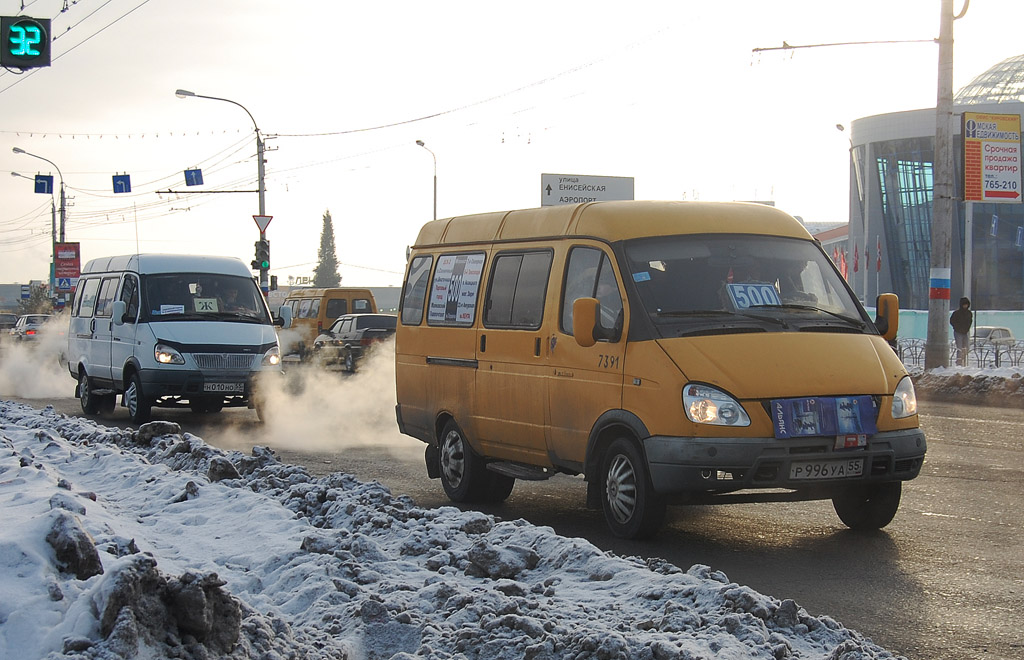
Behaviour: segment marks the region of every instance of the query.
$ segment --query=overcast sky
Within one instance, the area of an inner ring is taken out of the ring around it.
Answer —
[[[66,240],[81,242],[84,259],[136,251],[223,254],[252,259],[258,201],[255,193],[185,194],[183,169],[202,168],[206,190],[255,190],[257,173],[253,121],[235,104],[173,95],[177,88],[236,101],[248,110],[267,139],[266,208],[273,274],[286,278],[313,274],[324,210],[332,213],[344,285],[400,285],[406,247],[432,215],[433,156],[414,142],[419,138],[436,154],[438,216],[539,206],[542,173],[634,176],[637,199],[768,200],[811,223],[848,220],[848,134],[835,129],[861,116],[935,106],[938,47],[931,43],[885,44],[752,53],[754,48],[839,42],[932,39],[938,34],[940,0],[782,1],[688,2],[431,2],[351,3],[332,0],[281,3],[268,0],[79,0],[62,13],[63,0],[0,0],[0,14],[53,18],[53,66],[21,74],[0,72],[0,283],[48,279],[52,211],[49,196],[34,193],[31,181],[7,174],[57,173],[48,162],[11,152],[15,146],[54,162],[68,187]],[[1024,1],[976,0],[955,27],[954,87],[958,89],[994,64],[1023,52]],[[133,192],[114,195],[111,176],[129,173]]]

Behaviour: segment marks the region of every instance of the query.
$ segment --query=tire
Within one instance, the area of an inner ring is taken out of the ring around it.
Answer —
[[[615,537],[630,539],[641,539],[650,537],[661,527],[666,511],[666,500],[654,491],[647,473],[646,464],[637,444],[629,439],[619,438],[612,443],[603,457],[601,475],[603,496],[602,504],[607,525]]]
[[[845,525],[854,530],[875,530],[883,528],[892,521],[899,507],[903,482],[897,481],[873,485],[853,487],[843,494],[833,498],[833,505],[838,516]]]
[[[99,412],[100,406],[100,398],[92,394],[91,385],[88,377],[84,369],[80,369],[79,375],[78,394],[82,410],[85,415],[95,415]]]
[[[350,350],[346,348],[344,362],[344,366],[346,371],[351,373],[355,371],[355,361],[353,356]]]
[[[151,417],[152,402],[145,396],[142,389],[141,380],[138,374],[132,374],[129,385],[124,394],[125,401],[131,420],[137,424],[142,424],[149,421]]]
[[[474,453],[460,428],[454,420],[449,420],[444,427],[441,438],[439,453],[440,479],[447,496],[454,502],[472,502],[484,499],[487,487],[487,480],[490,476],[486,471],[483,461]]]

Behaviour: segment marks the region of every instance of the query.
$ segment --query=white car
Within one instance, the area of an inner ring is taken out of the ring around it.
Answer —
[[[1014,344],[1015,340],[1012,332],[1009,328],[996,326],[977,326],[972,334],[976,345],[983,345],[1010,346]]]
[[[51,315],[41,314],[32,314],[19,317],[14,327],[10,331],[11,336],[18,341],[34,340],[38,339],[39,334],[43,325],[50,320]]]

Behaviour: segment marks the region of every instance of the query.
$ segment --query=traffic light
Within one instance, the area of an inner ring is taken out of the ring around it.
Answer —
[[[50,35],[51,19],[39,19],[22,16],[2,16],[0,20],[0,66],[10,68],[25,69],[50,66],[51,39]]]
[[[270,250],[269,240],[263,239],[255,242],[255,259],[253,262],[253,268],[263,270],[269,269],[270,264],[269,260]]]

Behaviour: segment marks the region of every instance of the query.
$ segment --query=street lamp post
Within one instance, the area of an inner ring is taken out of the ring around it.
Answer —
[[[47,162],[57,170],[60,184],[60,205],[59,242],[63,243],[65,239],[66,215],[66,196],[62,173],[57,165],[48,159],[26,151],[18,147],[13,147],[12,152],[16,154],[24,154]],[[56,281],[56,245],[58,241],[56,214],[53,198],[51,193],[51,256],[50,281],[50,295],[52,299],[57,296]],[[15,172],[11,172],[11,176],[24,176]]]
[[[187,90],[179,89],[174,94],[179,98],[193,97],[227,102],[242,108],[253,122],[256,136],[258,179],[258,196],[259,216],[265,216],[265,188],[264,183],[265,175],[264,142],[257,124],[251,113],[242,104],[229,99],[198,94]],[[269,288],[269,268],[265,268],[260,264],[260,287],[265,293]],[[261,228],[259,234],[259,241],[266,241],[265,229]]]
[[[432,155],[433,159],[434,172],[433,177],[433,219],[437,220],[437,162],[435,153],[425,145],[424,141],[420,140],[416,140],[416,144],[424,148]]]
[[[57,235],[56,204],[51,192],[51,261],[49,277],[49,284],[52,296],[55,292],[55,263]],[[13,177],[18,177],[34,181],[34,177],[27,176],[13,171],[9,173]]]

